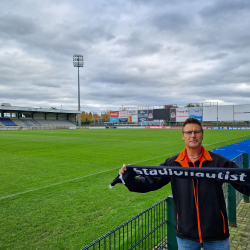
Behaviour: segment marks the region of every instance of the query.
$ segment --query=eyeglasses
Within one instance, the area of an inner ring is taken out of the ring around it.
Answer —
[[[184,132],[183,130],[183,133],[189,136],[192,135],[193,132],[195,135],[200,135],[198,134],[202,133],[202,130],[196,130],[194,131],[186,131]]]

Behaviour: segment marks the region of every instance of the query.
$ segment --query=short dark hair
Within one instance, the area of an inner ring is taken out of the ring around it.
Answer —
[[[189,118],[187,118],[182,127],[182,131],[183,131],[185,126],[188,124],[198,124],[200,127],[203,134],[203,130],[201,122],[195,118],[191,117]]]

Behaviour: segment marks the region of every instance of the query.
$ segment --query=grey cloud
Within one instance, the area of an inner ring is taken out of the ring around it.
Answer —
[[[213,55],[206,57],[206,59],[211,60],[216,60],[224,58],[228,55],[228,53],[220,52],[218,53],[217,53]]]
[[[248,104],[249,103],[247,100],[249,97],[250,91],[244,90],[238,90],[236,85],[233,86],[234,91],[232,93],[232,89],[229,89],[230,85],[225,85],[224,88],[216,89],[214,89],[214,91],[207,89],[206,93],[202,93],[204,99],[205,98],[211,99],[211,95],[213,95],[213,99],[224,100],[228,102],[233,102],[233,103],[237,102],[240,104],[246,104],[246,100]],[[198,91],[197,94],[201,94],[201,91]],[[245,102],[242,102],[243,101]]]
[[[16,88],[18,89],[14,92],[13,90],[12,92],[8,91],[4,91],[0,93],[0,98],[7,98],[13,101],[14,100],[15,102],[15,99],[24,100],[33,100],[33,101],[37,99],[38,100],[52,100],[56,98],[55,94],[47,91],[41,92],[35,91],[29,88],[27,88],[24,86],[21,88]]]
[[[59,88],[62,87],[58,84],[45,82],[41,83],[43,82],[35,82],[31,85],[36,86],[47,88]]]
[[[104,26],[106,25],[101,23],[99,25],[95,25],[89,26],[85,24],[84,23],[81,27],[73,28],[73,31],[70,31],[69,35],[68,33],[68,39],[71,39],[77,41],[83,42],[88,44],[102,40],[103,41],[104,40],[108,41],[113,39],[116,37],[112,34],[111,30],[107,29],[109,28]]]
[[[249,9],[250,9],[250,3],[249,1],[241,0],[235,1],[229,0],[225,0],[223,1],[215,1],[212,5],[210,2],[210,6],[206,6],[203,10],[200,11],[200,14],[204,17],[215,18],[213,17],[219,16],[221,19],[221,16],[230,15],[234,15],[239,14],[236,12],[244,12]]]
[[[115,43],[123,46],[124,49],[123,52],[120,52],[126,57],[136,57],[146,55],[151,55],[159,53],[162,47],[162,45],[160,43],[148,41],[147,37],[145,35],[140,37],[140,35],[135,34],[131,34],[130,37],[126,38],[121,38],[117,40],[116,41]]]
[[[24,17],[17,15],[4,15],[0,16],[0,31],[2,35],[10,37],[22,36],[29,35],[35,32],[36,32],[37,28],[34,22],[31,18]]]
[[[163,31],[177,31],[179,32],[189,26],[191,21],[191,17],[189,17],[181,13],[175,12],[174,13],[172,12],[167,11],[162,13],[161,12],[154,16],[152,20],[152,24],[160,30]]]

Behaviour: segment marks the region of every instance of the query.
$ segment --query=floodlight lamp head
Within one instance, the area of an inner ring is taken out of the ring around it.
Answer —
[[[74,54],[73,57],[73,66],[76,67],[83,67],[83,56],[79,54]]]

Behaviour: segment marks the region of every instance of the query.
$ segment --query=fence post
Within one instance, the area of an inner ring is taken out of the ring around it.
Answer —
[[[237,227],[236,218],[236,191],[233,186],[229,183],[228,184],[228,214],[229,226],[236,227]]]
[[[175,232],[175,221],[174,208],[174,204],[173,197],[171,194],[167,199],[167,242],[168,250],[178,250],[177,242]]]
[[[243,168],[245,169],[249,169],[249,154],[247,153],[243,153]],[[244,202],[249,203],[249,196],[243,195],[244,201]]]

